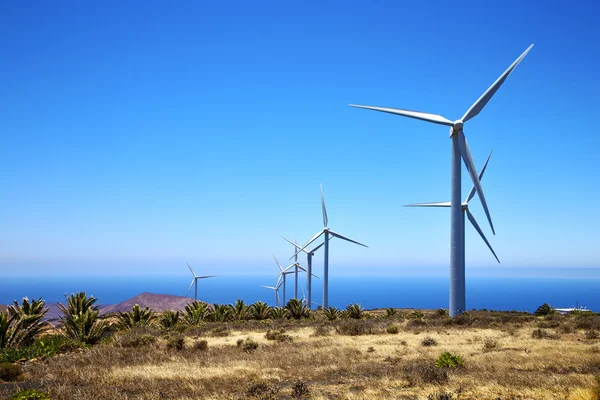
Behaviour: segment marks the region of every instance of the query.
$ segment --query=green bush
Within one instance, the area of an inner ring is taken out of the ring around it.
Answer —
[[[287,342],[285,341],[292,342],[293,338],[289,335],[285,334],[285,329],[280,329],[278,330],[268,330],[266,334],[265,333],[265,338],[268,340],[273,340],[279,342]]]
[[[48,357],[67,352],[73,351],[82,347],[81,342],[61,335],[48,335],[35,340],[32,345],[20,348],[7,348],[0,351],[0,362],[14,362],[20,360],[28,360],[40,357]]]
[[[286,318],[289,314],[289,312],[287,308],[281,307],[274,307],[270,309],[270,317],[274,319],[281,319]]]
[[[157,318],[156,313],[148,307],[142,308],[136,303],[129,312],[121,312],[117,315],[118,319],[117,325],[122,329],[129,329],[135,326],[140,325],[153,325]]]
[[[544,303],[538,307],[534,313],[534,315],[541,316],[556,314],[556,310],[550,305],[548,303]]]
[[[7,347],[17,347],[30,345],[48,323],[41,321],[47,312],[49,308],[44,308],[45,303],[43,299],[29,301],[28,297],[24,297],[21,304],[15,300],[13,305],[10,305],[7,310],[0,312],[0,349]]]
[[[358,303],[354,303],[347,306],[346,310],[346,314],[348,318],[356,319],[360,319],[362,318],[364,314],[364,310],[362,306]]]
[[[414,311],[410,314],[410,318],[417,320],[423,320],[425,316],[423,312],[418,311]]]
[[[244,351],[249,353],[255,350],[259,347],[259,343],[249,338],[245,340],[239,339],[237,343],[238,347],[241,347]]]
[[[444,308],[441,308],[436,311],[437,316],[444,317],[449,315],[449,311],[448,310]]]
[[[421,345],[425,347],[430,347],[435,346],[437,345],[437,341],[434,339],[430,337],[426,337],[421,341]]]
[[[268,320],[271,316],[271,307],[265,303],[258,300],[257,302],[249,306],[249,310],[251,318],[257,320]]]
[[[331,331],[331,327],[327,325],[321,324],[323,325],[319,325],[314,328],[313,336],[327,336],[329,335]]]
[[[99,319],[99,311],[97,306],[94,306],[98,299],[91,296],[88,298],[85,292],[80,292],[65,298],[67,302],[66,306],[59,302],[58,307],[64,315],[58,318],[63,325],[67,337],[78,340],[86,344],[95,344],[99,342],[109,327],[106,322]]]
[[[163,313],[159,321],[160,325],[163,329],[170,330],[178,326],[180,317],[180,313],[177,311],[172,311],[168,310],[164,312]]]
[[[310,311],[307,306],[304,302],[298,299],[290,299],[285,307],[287,309],[289,318],[297,319],[308,318],[310,314]]]
[[[52,400],[48,393],[41,391],[33,389],[26,389],[13,394],[10,400]]]
[[[389,318],[394,316],[397,315],[397,310],[393,308],[387,308],[386,311],[386,317]]]
[[[21,367],[17,364],[13,364],[6,362],[2,362],[4,363],[0,363],[0,381],[13,381],[17,379],[22,373]]]
[[[139,347],[148,346],[157,343],[157,337],[149,334],[133,334],[131,335],[125,335],[120,338],[120,343],[122,347],[128,347],[135,348]]]
[[[399,333],[399,329],[398,326],[394,325],[390,325],[392,326],[388,326],[386,330],[387,330],[387,333],[392,334],[397,334]]]
[[[443,352],[435,363],[436,368],[453,368],[464,365],[464,361],[461,356],[452,354],[448,352]]]

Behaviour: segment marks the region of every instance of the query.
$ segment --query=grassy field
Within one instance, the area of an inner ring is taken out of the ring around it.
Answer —
[[[359,320],[348,319],[329,321],[319,312],[313,312],[309,319],[206,323],[196,326],[179,326],[170,331],[144,325],[118,332],[98,345],[85,349],[22,363],[22,374],[13,382],[0,384],[0,398],[7,398],[18,389],[35,388],[47,391],[54,400],[93,399],[268,399],[289,398],[334,399],[548,399],[593,400],[599,399],[600,355],[600,316],[553,315],[538,317],[527,314],[478,311],[453,319],[429,311],[421,315],[405,310],[390,316],[383,310],[376,310]],[[465,363],[456,367],[436,367],[436,360],[444,351],[460,356]]]

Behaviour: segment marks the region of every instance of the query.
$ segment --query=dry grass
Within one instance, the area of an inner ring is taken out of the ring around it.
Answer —
[[[444,392],[461,399],[549,399],[598,400],[596,376],[600,376],[600,347],[598,339],[589,339],[586,333],[599,317],[584,321],[570,317],[546,319],[500,313],[473,313],[459,321],[427,315],[423,323],[399,317],[385,318],[375,311],[372,319],[352,322],[360,326],[358,335],[339,334],[334,328],[348,321],[334,322],[326,335],[314,333],[330,323],[321,321],[279,321],[271,324],[231,323],[228,336],[210,336],[216,324],[185,332],[185,348],[180,351],[167,348],[167,340],[161,337],[154,343],[133,347],[122,347],[119,343],[103,345],[79,352],[23,364],[23,380],[16,384],[20,387],[42,387],[56,400],[101,399],[248,399],[253,382],[260,382],[282,398],[290,398],[299,381],[309,390],[311,399],[427,399],[428,395]],[[433,366],[438,356],[445,351],[462,355],[465,366],[441,372]],[[280,342],[265,339],[266,330],[283,328],[294,340]],[[260,344],[257,349],[249,353],[236,346],[238,340],[248,338]],[[558,339],[532,337],[532,332],[540,326]],[[208,341],[208,349],[202,352],[193,347],[200,339]],[[389,335],[385,329],[392,323],[400,328],[397,334]],[[425,347],[421,344],[425,338],[432,338],[438,345]],[[584,328],[562,329],[564,324],[580,325]],[[0,384],[0,398],[7,395]]]

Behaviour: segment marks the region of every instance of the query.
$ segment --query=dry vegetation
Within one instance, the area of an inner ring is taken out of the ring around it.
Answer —
[[[116,333],[110,340],[87,349],[23,363],[22,374],[15,382],[0,384],[0,398],[8,397],[18,389],[41,388],[55,400],[92,399],[244,399],[308,398],[317,399],[553,399],[598,400],[600,368],[600,316],[570,316],[552,315],[541,317],[517,313],[475,312],[453,319],[431,312],[412,315],[399,311],[391,315],[383,311],[374,311],[358,320],[347,319],[328,321],[321,312],[312,312],[310,319],[205,323],[192,327],[181,325],[169,331],[143,326]],[[465,365],[455,368],[436,368],[435,362],[443,352],[461,355]]]

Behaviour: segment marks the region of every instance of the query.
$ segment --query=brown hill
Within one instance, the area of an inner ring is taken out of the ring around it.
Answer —
[[[159,312],[170,310],[183,310],[187,304],[193,302],[193,299],[185,297],[165,294],[155,294],[146,292],[132,298],[117,304],[112,305],[100,308],[100,313],[105,314],[130,311],[135,304],[138,304],[142,307],[148,307],[153,310]]]

